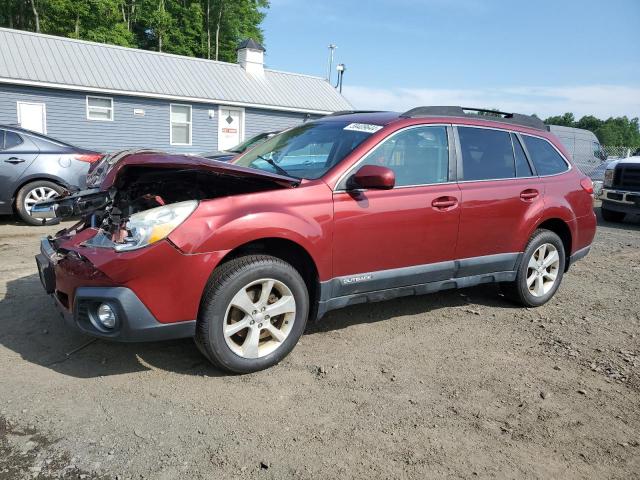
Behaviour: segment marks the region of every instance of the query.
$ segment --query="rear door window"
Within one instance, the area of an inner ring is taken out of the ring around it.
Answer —
[[[522,135],[529,154],[537,171],[538,175],[554,175],[568,170],[569,166],[563,158],[558,152],[547,140],[540,138],[527,135]]]
[[[516,173],[513,148],[509,132],[482,128],[466,127],[458,127],[458,131],[462,156],[463,172],[463,180],[469,181],[514,178]]]
[[[530,166],[525,154],[524,150],[517,136],[513,134],[511,134],[513,144],[515,159],[516,177],[527,177],[534,176]]]

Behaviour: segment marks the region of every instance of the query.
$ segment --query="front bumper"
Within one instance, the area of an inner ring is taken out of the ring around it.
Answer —
[[[61,258],[46,237],[41,240],[41,253],[35,257],[41,282],[46,292],[52,295],[66,323],[71,327],[91,336],[122,342],[132,342],[155,341],[193,337],[195,333],[196,320],[167,323],[160,323],[134,292],[129,288],[121,286],[97,286],[76,288],[72,300],[65,293],[56,289],[56,279],[55,266]],[[115,327],[111,329],[104,328],[97,319],[96,312],[101,303],[108,303],[116,313],[117,318]]]
[[[640,213],[640,192],[620,190],[607,188],[604,188],[599,198],[602,200],[602,206],[609,210],[626,213]]]

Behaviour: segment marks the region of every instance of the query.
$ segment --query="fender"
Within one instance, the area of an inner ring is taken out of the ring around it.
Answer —
[[[57,184],[61,186],[70,192],[74,192],[80,189],[76,186],[72,185],[60,177],[53,175],[45,173],[35,173],[25,177],[21,177],[19,182],[16,186],[13,192],[12,197],[14,201],[18,191],[25,185],[32,182],[44,180],[45,181],[50,181]]]
[[[281,190],[203,201],[190,218],[168,237],[182,252],[189,254],[200,254],[212,252],[229,251],[251,242],[266,238],[280,238],[295,242],[307,251],[315,263],[321,280],[331,278],[331,248],[333,212],[330,189],[323,182],[292,190]],[[291,199],[292,195],[300,198]]]
[[[577,224],[576,220],[571,211],[567,207],[566,205],[558,205],[560,206],[549,207],[545,209],[543,214],[536,223],[532,225],[527,234],[525,242],[522,247],[522,251],[526,246],[526,244],[536,229],[538,229],[540,225],[549,220],[560,220],[566,224],[569,229],[571,237],[572,250],[570,254],[574,253],[576,246]]]

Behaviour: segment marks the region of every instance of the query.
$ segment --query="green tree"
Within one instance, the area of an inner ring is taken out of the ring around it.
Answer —
[[[640,148],[640,126],[638,118],[618,117],[611,117],[603,121],[592,115],[583,116],[580,120],[576,121],[573,113],[566,113],[561,116],[554,116],[550,117],[545,120],[546,124],[572,127],[584,129],[592,131],[597,137],[601,144],[612,146],[621,146],[633,148]]]
[[[562,126],[573,127],[575,123],[575,118],[573,113],[566,113],[561,116],[553,116],[546,119],[545,122],[546,124],[557,125]]]
[[[236,58],[235,50],[238,43],[245,38],[251,38],[264,43],[263,32],[260,25],[269,6],[269,0],[0,0],[0,26],[119,45],[234,62]]]
[[[603,125],[603,121],[591,115],[586,115],[588,116],[584,116],[574,124],[574,127],[589,130],[595,132]]]

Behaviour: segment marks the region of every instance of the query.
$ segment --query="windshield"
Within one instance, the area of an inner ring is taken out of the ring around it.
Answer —
[[[298,178],[313,179],[320,178],[331,168],[337,164],[373,133],[383,127],[375,125],[354,124],[349,122],[332,121],[305,124],[278,134],[253,148],[241,156],[232,161],[234,164]]]
[[[234,153],[241,153],[243,152],[255,144],[257,144],[265,140],[272,133],[261,133],[244,141],[237,145],[227,150]]]

